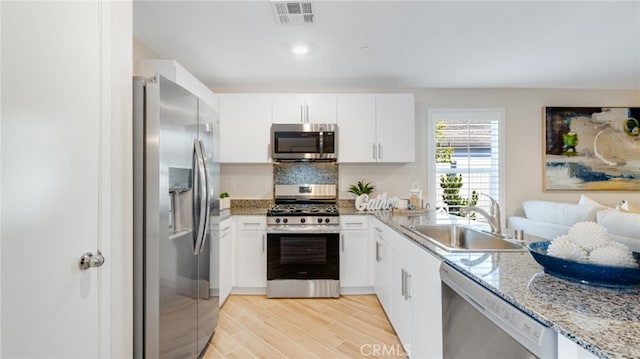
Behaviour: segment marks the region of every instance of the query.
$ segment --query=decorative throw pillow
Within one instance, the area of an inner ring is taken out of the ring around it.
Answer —
[[[525,200],[522,204],[526,217],[530,219],[569,226],[571,226],[579,222],[588,221],[596,222],[596,214],[598,207],[594,206],[536,200]]]
[[[610,209],[610,207],[603,205],[587,196],[583,194],[582,194],[579,200],[578,204],[581,205],[586,205],[596,207],[600,210],[606,209]]]
[[[597,212],[597,222],[606,228],[609,233],[627,237],[640,239],[640,214],[631,213],[613,210],[606,210]]]

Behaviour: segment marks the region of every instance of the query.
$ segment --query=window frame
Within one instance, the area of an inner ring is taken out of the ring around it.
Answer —
[[[498,199],[501,209],[505,209],[506,179],[505,171],[506,157],[506,152],[505,148],[506,142],[506,133],[505,108],[429,108],[427,122],[428,141],[427,148],[427,188],[430,195],[429,201],[434,209],[437,208],[438,199],[437,194],[439,176],[436,172],[437,168],[436,159],[436,122],[442,120],[443,118],[453,120],[486,119],[497,120],[498,124],[498,178],[499,182],[498,189]],[[501,221],[502,228],[504,228],[505,222],[503,215]]]

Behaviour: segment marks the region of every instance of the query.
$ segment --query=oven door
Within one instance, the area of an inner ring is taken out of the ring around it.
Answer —
[[[322,279],[339,280],[339,233],[313,233],[293,232],[267,233],[267,280],[277,280],[296,279],[309,280]]]

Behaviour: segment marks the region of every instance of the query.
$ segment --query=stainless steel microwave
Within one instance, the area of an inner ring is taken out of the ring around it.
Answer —
[[[336,124],[272,124],[271,129],[271,138],[272,160],[328,160],[332,161],[337,160],[337,135],[338,129]]]

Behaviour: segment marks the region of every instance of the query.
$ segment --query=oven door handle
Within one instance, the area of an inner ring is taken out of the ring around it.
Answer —
[[[291,228],[291,226],[281,225],[277,225],[273,226],[267,226],[267,234],[291,234],[295,233],[306,234],[339,234],[340,232],[339,226],[336,226],[336,228],[317,228],[313,227],[305,228]]]

